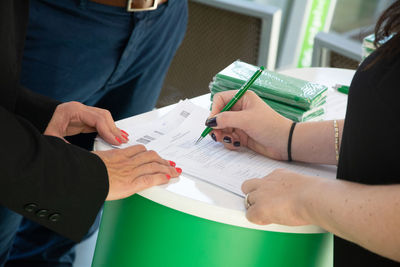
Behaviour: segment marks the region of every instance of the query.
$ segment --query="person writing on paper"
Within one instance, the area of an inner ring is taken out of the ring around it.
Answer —
[[[349,90],[348,105],[345,120],[295,123],[278,114],[267,105],[254,92],[247,92],[230,111],[218,114],[235,93],[235,91],[227,91],[215,95],[211,114],[205,125],[215,128],[210,136],[215,140],[223,143],[228,149],[237,149],[241,146],[247,147],[261,154],[276,160],[289,160],[319,164],[338,164],[337,180],[302,175],[283,169],[276,170],[264,177],[249,180],[242,184],[242,190],[247,196],[247,219],[257,224],[267,224],[274,223],[294,226],[310,224],[318,225],[335,235],[334,244],[334,266],[398,266],[400,261],[400,179],[398,157],[400,149],[400,127],[398,121],[398,102],[400,98],[400,35],[395,33],[400,32],[400,2],[396,1],[381,17],[376,28],[376,43],[391,34],[396,34],[388,42],[380,47],[361,64],[354,77]]]
[[[1,0],[0,5],[0,118],[1,125],[0,138],[1,155],[0,166],[0,266],[57,266],[52,262],[44,262],[38,259],[34,262],[13,264],[8,261],[10,251],[15,241],[16,232],[24,216],[76,242],[80,241],[91,226],[105,200],[112,200],[124,198],[151,186],[166,183],[172,178],[179,176],[179,169],[175,169],[173,163],[161,158],[153,151],[148,151],[142,146],[134,146],[124,149],[90,152],[66,142],[63,137],[80,133],[97,131],[108,142],[115,145],[119,144],[116,139],[127,140],[128,136],[116,126],[109,112],[102,109],[86,106],[77,102],[62,103],[32,92],[19,85],[19,75],[25,28],[28,17],[29,2],[25,0]],[[67,262],[62,266],[71,266]],[[34,245],[30,252],[35,251]]]

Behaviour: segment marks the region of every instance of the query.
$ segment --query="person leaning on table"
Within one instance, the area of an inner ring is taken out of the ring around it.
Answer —
[[[23,86],[33,91],[63,102],[78,101],[87,105],[107,109],[116,121],[152,110],[154,108],[170,63],[184,36],[187,20],[187,0],[181,0],[131,0],[31,0],[29,18],[21,70],[20,81]],[[52,267],[68,265],[72,265],[75,254],[76,243],[66,239],[28,219],[24,218],[21,223],[7,264],[17,266],[24,264],[28,265],[37,262],[51,262]],[[85,134],[68,137],[68,141],[88,150],[92,150],[95,134]],[[100,215],[82,240],[89,238],[98,230]],[[127,10],[128,6],[142,11],[132,12]],[[156,3],[158,8],[152,10],[145,10]],[[31,247],[35,247],[34,253]]]
[[[294,125],[292,121],[279,115],[267,105],[253,92],[247,92],[230,111],[217,114],[233,96],[235,91],[223,92],[215,95],[211,114],[205,125],[215,128],[211,135],[213,139],[224,143],[227,148],[234,149],[244,146],[273,159],[297,161],[320,164],[338,164],[337,180],[303,175],[283,169],[279,169],[262,178],[251,179],[243,183],[242,190],[247,196],[247,219],[258,224],[268,224],[273,223],[296,226],[310,224],[318,225],[335,235],[334,244],[334,266],[398,266],[400,261],[400,184],[399,162],[400,140],[399,107],[400,91],[400,35],[395,33],[400,31],[400,2],[396,1],[381,17],[376,28],[377,43],[394,32],[392,39],[380,47],[360,65],[351,83],[345,120],[334,121],[305,122]],[[340,155],[337,162],[335,150],[340,150]],[[291,149],[288,138],[292,134]]]
[[[168,161],[161,158],[154,152],[148,151],[142,146],[134,146],[124,149],[101,151],[92,153],[65,142],[64,136],[97,130],[104,139],[113,144],[118,145],[115,137],[122,139],[127,136],[116,127],[109,113],[101,109],[86,106],[77,102],[61,103],[26,90],[18,84],[21,58],[28,11],[29,2],[24,0],[1,0],[0,5],[0,118],[1,125],[0,138],[1,155],[0,166],[0,266],[4,266],[22,215],[36,222],[75,241],[79,241],[88,231],[104,201],[127,197],[150,186],[165,183],[172,177],[176,177],[180,174]]]

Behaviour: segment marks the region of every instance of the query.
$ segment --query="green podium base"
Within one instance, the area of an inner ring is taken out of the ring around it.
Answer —
[[[287,267],[310,267],[314,266],[323,267],[333,266],[333,235],[328,233],[305,234],[273,232],[244,228],[211,221],[181,212],[156,203],[138,195],[135,195],[127,199],[116,201],[106,202],[103,214],[92,266],[123,267],[127,266],[148,267],[181,267],[222,267],[226,266],[233,267],[256,267],[260,266]]]

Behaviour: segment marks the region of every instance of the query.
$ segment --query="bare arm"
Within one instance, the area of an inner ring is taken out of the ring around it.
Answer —
[[[336,157],[334,127],[333,121],[321,121],[319,122],[310,122],[298,123],[294,129],[292,143],[292,159],[298,161],[313,163],[328,164],[337,164]],[[340,142],[342,139],[342,131],[344,123],[344,120],[337,120],[339,131],[339,149],[340,147]]]
[[[318,225],[330,232],[374,252],[400,262],[400,185],[371,186],[338,180],[303,175],[286,170],[278,169],[261,179],[252,179],[245,182],[242,187],[243,192],[248,194],[248,200],[251,205],[246,215],[249,220],[258,224],[266,224],[275,223],[287,225],[302,225],[311,224]]]
[[[318,225],[331,232],[341,237],[379,254],[400,262],[400,185],[371,186],[341,181],[337,181],[326,179],[319,179],[308,188],[308,194],[302,194],[301,203],[297,208],[302,211],[301,215],[307,221],[312,224]]]

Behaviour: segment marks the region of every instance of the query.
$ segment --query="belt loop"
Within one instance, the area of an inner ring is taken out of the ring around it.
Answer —
[[[87,4],[87,0],[79,0],[79,8],[84,9],[86,9]]]

